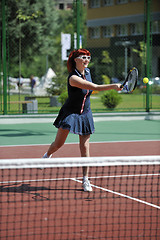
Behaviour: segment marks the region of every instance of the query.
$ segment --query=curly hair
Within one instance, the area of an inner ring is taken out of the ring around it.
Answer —
[[[76,63],[75,63],[74,59],[81,55],[85,55],[89,56],[91,55],[89,51],[85,49],[80,49],[76,50],[73,50],[70,54],[67,62],[67,66],[68,72],[72,72],[75,68],[76,67]]]

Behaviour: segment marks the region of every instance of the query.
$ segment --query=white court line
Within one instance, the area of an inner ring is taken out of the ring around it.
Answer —
[[[94,144],[109,143],[134,143],[138,142],[136,143],[141,142],[160,142],[160,139],[154,139],[150,140],[130,140],[126,141],[128,140],[118,141],[97,141],[99,142],[94,141],[90,141],[90,144]],[[0,147],[17,147],[32,146],[47,146],[51,144],[49,143],[45,144],[30,144],[14,145],[0,145]],[[65,145],[79,144],[79,142],[66,142]]]
[[[137,177],[142,176],[140,177],[151,176],[159,176],[160,174],[160,173],[156,173],[158,174],[142,174],[128,175],[122,175],[108,176],[103,176],[89,177],[90,179],[95,178],[93,179],[104,178],[115,178],[130,177]],[[79,179],[81,178],[76,178]]]
[[[0,184],[13,183],[17,183],[32,182],[38,182],[53,181],[60,181],[78,179],[76,180],[81,179],[83,179],[83,177],[72,178],[68,177],[70,178],[58,178],[42,179],[34,179],[26,180],[28,179],[24,180],[18,180],[6,181],[0,182]],[[159,176],[160,174],[160,173],[156,173],[158,174],[144,174],[128,175],[119,175],[103,176],[97,176],[89,177],[89,179],[107,178],[115,178],[130,177],[149,176]]]
[[[105,191],[113,194],[118,195],[122,197],[127,198],[131,200],[133,200],[147,205],[155,208],[160,209],[160,206],[147,202],[133,197],[127,195],[117,192],[111,190],[101,187],[91,184],[92,187]],[[82,183],[82,181],[72,178],[74,179],[71,179],[77,182]]]
[[[54,181],[61,181],[68,180],[72,180],[72,178],[57,178],[53,179],[55,178],[51,179],[52,178],[48,179],[38,179],[26,180],[28,179],[24,180],[18,180],[6,181],[0,182],[0,184],[14,183],[18,183],[33,182],[39,182]]]
[[[91,184],[92,187],[108,192],[113,194],[118,195],[122,197],[127,198],[134,201],[142,203],[155,208],[160,209],[160,206],[144,201],[127,195],[117,192],[116,192],[112,190],[97,186],[98,185]],[[79,178],[64,178],[46,179],[26,180],[10,181],[6,181],[0,182],[0,184],[18,183],[33,182],[42,182],[49,181],[72,180],[81,183],[83,182],[77,179],[82,179],[82,177]],[[89,177],[92,178],[106,178],[125,177],[148,176],[155,176],[160,175],[160,174],[156,173],[158,174],[145,174],[129,175],[105,176]]]
[[[103,114],[94,114],[93,112],[93,116],[94,122],[98,122],[115,121],[124,121],[143,120],[160,120],[160,116],[159,113],[155,114],[145,114],[147,113],[142,114],[142,113],[137,115],[137,113],[132,113],[132,115],[128,115],[128,113],[122,115],[112,114],[107,113],[107,117]],[[11,118],[4,118],[6,117],[0,119],[0,124],[11,124],[11,125],[16,124],[20,124],[39,123],[52,123],[55,119],[57,116],[57,114],[56,114],[48,117],[43,116],[43,118],[37,117],[39,118],[35,117],[29,118],[31,117]]]

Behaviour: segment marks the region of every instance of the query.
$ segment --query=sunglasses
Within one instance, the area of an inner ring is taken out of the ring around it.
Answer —
[[[85,55],[77,57],[79,59],[86,60],[90,61],[91,60],[91,56],[88,56]]]

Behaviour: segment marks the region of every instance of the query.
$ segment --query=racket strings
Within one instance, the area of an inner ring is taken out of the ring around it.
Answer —
[[[137,81],[137,74],[136,70],[133,70],[130,74],[128,78],[128,82],[127,87],[128,91],[133,91],[135,89]]]

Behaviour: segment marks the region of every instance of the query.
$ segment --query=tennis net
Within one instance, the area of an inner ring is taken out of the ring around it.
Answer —
[[[57,240],[61,239],[68,240],[91,239],[110,239],[131,240],[135,239],[156,240],[160,239],[160,191],[159,187],[160,171],[160,156],[131,156],[129,157],[113,157],[79,158],[25,159],[12,159],[0,160],[0,239],[31,240]],[[82,171],[81,167],[90,166],[90,172],[89,176],[93,191],[91,192],[84,192],[82,188]]]

